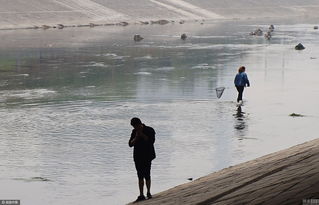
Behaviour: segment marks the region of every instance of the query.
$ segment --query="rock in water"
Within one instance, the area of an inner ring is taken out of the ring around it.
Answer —
[[[269,31],[266,31],[268,32],[264,34],[264,37],[268,40],[270,40],[272,36],[271,33],[270,29]]]
[[[317,30],[318,28],[318,26],[314,26],[314,29]]]
[[[262,36],[263,35],[263,31],[259,28],[257,29],[253,32],[250,32],[250,35]]]
[[[139,35],[140,34],[135,34],[134,37],[134,41],[138,42],[144,39],[144,38]]]
[[[294,47],[296,48],[294,49],[299,50],[304,50],[306,48],[300,43]]]
[[[188,37],[187,36],[185,33],[181,35],[181,39],[184,40]]]
[[[274,25],[270,25],[269,28],[270,31],[274,31],[275,28]]]

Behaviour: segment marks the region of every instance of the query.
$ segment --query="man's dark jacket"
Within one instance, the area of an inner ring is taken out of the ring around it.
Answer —
[[[134,146],[133,157],[135,162],[145,162],[152,161],[156,156],[154,147],[155,137],[155,130],[151,127],[147,126],[143,124],[143,131],[142,131],[147,137],[148,135],[148,140],[145,140],[145,139],[141,137],[140,139],[136,141]],[[136,135],[136,131],[137,130],[133,129],[131,135],[130,142]]]

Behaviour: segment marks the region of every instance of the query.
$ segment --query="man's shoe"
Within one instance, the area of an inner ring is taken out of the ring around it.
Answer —
[[[147,198],[149,199],[153,198],[152,197],[151,193],[147,193]]]
[[[138,198],[134,201],[137,202],[142,201],[146,199],[144,195],[142,195],[138,196]]]

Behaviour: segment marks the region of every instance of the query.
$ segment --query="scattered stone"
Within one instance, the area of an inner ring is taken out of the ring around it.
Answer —
[[[51,28],[50,26],[46,25],[42,25],[42,27],[41,28],[45,30]]]
[[[186,22],[183,20],[182,20],[178,23],[183,24]]]
[[[124,26],[126,26],[130,24],[127,22],[121,22],[117,25]]]
[[[170,23],[168,20],[160,20],[159,24],[162,25],[164,25]]]
[[[305,116],[300,114],[294,113],[293,113],[288,116],[295,117],[303,117]]]
[[[151,21],[151,24],[155,24],[164,25],[169,23],[169,21],[167,20],[160,20],[156,21]]]
[[[184,40],[188,37],[187,36],[184,32],[181,36],[181,39]]]
[[[77,25],[77,27],[89,27],[91,25],[87,24],[80,24],[82,25]]]
[[[148,25],[150,23],[147,21],[141,21],[139,22],[143,25]]]
[[[262,36],[263,35],[263,31],[259,28],[254,31],[249,34],[251,35]]]
[[[49,181],[51,180],[41,177],[32,177],[31,180],[34,181]]]
[[[267,31],[264,35],[264,37],[268,40],[270,40],[272,36],[271,33],[271,31]]]
[[[318,28],[318,26],[314,26],[314,29],[317,30]]]
[[[299,50],[304,50],[306,48],[300,43],[294,47],[296,48],[294,49]]]
[[[134,41],[138,42],[144,39],[144,38],[139,35],[140,34],[135,34],[134,37]]]
[[[269,29],[271,32],[274,31],[275,28],[274,25],[270,25],[269,28]]]
[[[59,24],[57,25],[58,29],[63,29],[65,26],[63,24]]]
[[[29,182],[35,182],[44,181],[42,182],[46,181],[44,182],[50,181],[52,181],[46,178],[40,177],[33,177],[31,178],[12,178],[15,180]]]

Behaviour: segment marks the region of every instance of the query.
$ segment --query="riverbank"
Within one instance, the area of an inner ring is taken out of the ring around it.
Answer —
[[[219,171],[198,179],[192,182],[184,184],[154,195],[152,199],[137,204],[160,204],[164,205],[177,204],[267,204],[271,205],[280,204],[302,204],[302,199],[319,199],[319,138],[311,141],[271,154],[231,167]]]
[[[308,17],[318,17],[319,2],[314,0],[309,0],[301,2],[297,0],[284,0],[279,2],[274,0],[262,1],[243,0],[237,1],[232,0],[224,2],[216,0],[203,0],[199,1],[189,0],[139,0],[133,3],[129,3],[124,0],[120,0],[112,2],[104,0],[57,0],[53,2],[49,0],[31,0],[27,2],[18,0],[3,2],[0,11],[0,29],[4,30],[27,29],[61,29],[69,27],[88,27],[117,25],[124,26],[131,24],[150,24],[183,23],[186,21],[218,20],[223,19],[229,20],[242,19],[284,18],[297,17],[301,18]]]

